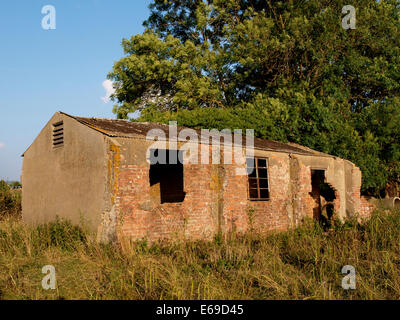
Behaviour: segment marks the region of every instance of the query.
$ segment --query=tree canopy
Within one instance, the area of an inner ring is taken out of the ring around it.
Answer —
[[[400,28],[398,0],[355,0],[351,3],[356,9],[356,29],[342,29],[342,9],[349,1],[293,0],[283,1],[261,0],[152,0],[150,17],[144,22],[145,32],[122,41],[125,56],[115,63],[109,79],[113,80],[116,90],[113,98],[116,103],[114,110],[118,118],[129,118],[134,111],[140,111],[140,120],[166,122],[173,119],[181,125],[199,128],[253,128],[258,137],[294,142],[353,161],[363,172],[362,192],[378,195],[386,186],[400,183],[400,115]]]

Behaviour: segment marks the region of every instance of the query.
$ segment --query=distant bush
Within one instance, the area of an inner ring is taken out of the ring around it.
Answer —
[[[0,180],[0,219],[6,216],[11,216],[9,215],[18,216],[21,214],[21,192],[18,190],[13,190],[4,180]]]
[[[20,182],[18,181],[13,181],[9,183],[9,186],[13,189],[17,189],[22,188],[22,186]]]

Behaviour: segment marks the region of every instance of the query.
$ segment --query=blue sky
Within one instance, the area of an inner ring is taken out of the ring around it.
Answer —
[[[39,1],[35,0],[3,0],[0,4],[0,156],[0,179],[19,180],[21,172],[22,162],[21,155],[33,141],[40,131],[55,112],[60,111],[75,115],[95,117],[115,117],[112,113],[112,102],[105,103],[101,98],[106,95],[103,83],[114,62],[123,56],[121,40],[144,31],[142,23],[149,15],[148,7],[150,0],[54,0]],[[42,19],[46,16],[41,12],[44,5],[53,5],[56,10],[56,30],[42,30]]]

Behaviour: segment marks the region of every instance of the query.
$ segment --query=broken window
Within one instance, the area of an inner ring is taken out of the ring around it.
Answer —
[[[63,121],[53,124],[53,137],[52,135],[53,148],[55,148],[62,147],[64,144],[64,132]]]
[[[150,174],[149,172],[151,192],[153,196],[159,197],[161,203],[166,203],[181,202],[185,199],[184,184],[184,170],[182,162],[183,156],[183,151],[172,150],[152,149],[150,152]]]
[[[256,158],[248,158],[246,159],[248,178],[248,198],[251,200],[269,200],[269,193],[268,170],[268,163],[266,158],[254,157]]]

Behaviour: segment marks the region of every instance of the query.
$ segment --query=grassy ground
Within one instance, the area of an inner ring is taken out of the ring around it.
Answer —
[[[117,245],[102,245],[95,242],[94,237],[82,227],[72,226],[68,221],[60,221],[30,229],[22,223],[20,215],[21,194],[10,189],[5,182],[0,181],[0,299],[400,299],[400,211],[377,211],[368,222],[360,225],[355,220],[336,225],[333,230],[326,232],[313,221],[307,221],[300,227],[289,231],[263,236],[253,232],[240,237],[234,236],[223,239],[217,237],[213,242],[192,242],[174,241],[149,245],[144,242],[133,243],[127,240]],[[344,265],[353,265],[356,270],[356,290],[344,290],[341,285],[344,275],[340,272]],[[41,285],[44,275],[41,268],[46,265],[55,266],[57,283],[56,290],[44,290]]]
[[[366,223],[362,225],[350,221],[327,233],[311,221],[299,228],[286,232],[264,236],[253,233],[225,240],[217,239],[213,242],[182,242],[176,241],[149,246],[144,243],[131,243],[127,241],[120,245],[101,245],[96,243],[91,235],[63,221],[32,229],[23,225],[18,217],[8,216],[0,220],[0,299],[400,299],[400,212],[394,211],[389,214],[378,212]],[[44,290],[40,284],[44,276],[41,272],[44,265],[52,265],[56,268],[57,290]],[[356,290],[345,290],[341,287],[342,277],[341,270],[344,265],[353,265],[356,269]]]

